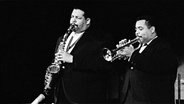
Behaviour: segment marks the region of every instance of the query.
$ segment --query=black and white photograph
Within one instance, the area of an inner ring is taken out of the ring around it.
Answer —
[[[0,71],[0,81],[1,97],[0,103],[5,104],[183,104],[184,102],[184,12],[184,3],[180,0],[0,0],[0,50],[1,54]]]

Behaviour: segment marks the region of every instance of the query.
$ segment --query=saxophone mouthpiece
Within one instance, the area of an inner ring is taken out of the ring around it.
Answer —
[[[71,23],[69,29],[68,27],[68,31],[73,31],[78,27],[75,23]]]

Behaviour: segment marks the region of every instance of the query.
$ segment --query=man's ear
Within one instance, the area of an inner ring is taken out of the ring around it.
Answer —
[[[89,25],[91,21],[91,19],[89,18],[86,19],[86,24],[88,24]]]
[[[155,27],[153,25],[151,28],[151,32],[154,33],[155,31]]]

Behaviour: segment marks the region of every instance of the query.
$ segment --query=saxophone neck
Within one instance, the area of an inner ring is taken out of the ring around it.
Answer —
[[[62,41],[63,42],[65,42],[69,36],[72,32],[73,31],[67,31],[64,35]]]

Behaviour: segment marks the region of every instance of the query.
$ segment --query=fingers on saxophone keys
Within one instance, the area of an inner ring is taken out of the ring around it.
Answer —
[[[61,53],[59,52],[54,54],[56,55],[54,56],[61,56]]]
[[[59,61],[63,59],[63,56],[61,55],[59,55],[55,57],[55,61]]]

